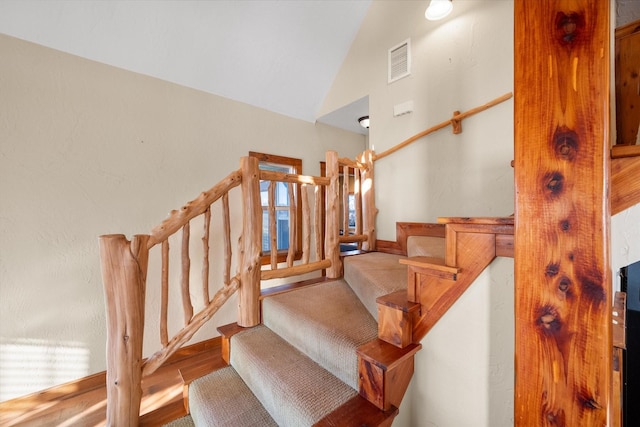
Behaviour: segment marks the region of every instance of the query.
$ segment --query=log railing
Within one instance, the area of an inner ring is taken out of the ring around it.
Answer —
[[[327,154],[327,177],[319,177],[288,174],[260,170],[258,160],[253,157],[242,158],[240,168],[179,210],[172,211],[169,217],[147,235],[137,235],[129,242],[124,235],[105,235],[100,238],[101,257],[107,316],[107,425],[137,425],[141,398],[141,379],[152,373],[183,345],[238,291],[238,326],[251,327],[260,323],[260,289],[262,280],[291,277],[322,270],[332,279],[342,275],[340,242],[356,242],[364,249],[375,249],[375,210],[372,184],[373,172],[372,152],[365,152],[358,160],[340,159],[335,151]],[[286,183],[289,190],[290,239],[286,262],[278,263],[277,244],[272,241],[269,265],[263,270],[261,264],[263,208],[260,195],[260,181],[269,181],[268,204],[270,236],[275,236],[275,198],[273,189],[278,182]],[[142,352],[145,319],[159,319],[160,349],[145,361]],[[170,338],[169,333],[169,297],[173,293],[181,296],[183,327]],[[356,225],[354,233],[340,236],[340,229],[348,230],[348,199],[340,200],[339,174],[343,171],[343,193],[348,197],[349,189],[354,188]],[[160,291],[160,313],[145,313],[146,286],[157,286]],[[242,217],[242,225],[237,237],[238,251],[232,251],[232,218]],[[147,284],[147,267],[154,264],[149,258],[156,260],[160,271],[151,275],[158,283]],[[238,186],[241,192],[241,203],[232,204],[230,194]],[[299,203],[302,211],[301,231],[297,229],[296,212]],[[222,247],[221,253],[211,258],[212,246]],[[212,279],[216,277],[218,289],[211,297]],[[297,248],[297,233],[302,233],[302,248]],[[194,232],[195,225],[202,223],[201,233]],[[171,293],[172,279],[179,289]],[[191,274],[199,265],[202,269],[198,275]],[[196,233],[201,240],[200,245],[193,242]],[[294,255],[299,249],[302,257],[296,261]],[[232,268],[235,264],[238,273],[232,276]],[[314,194],[312,208],[309,192]]]

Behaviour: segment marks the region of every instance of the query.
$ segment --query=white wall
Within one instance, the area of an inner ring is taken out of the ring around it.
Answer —
[[[620,291],[620,279],[619,272],[621,268],[640,261],[640,204],[637,204],[632,207],[621,212],[615,215],[611,218],[611,268],[613,276],[613,291]]]
[[[0,363],[0,389],[3,400],[11,396],[9,389],[14,383],[23,386],[15,392],[25,394],[105,369],[105,312],[98,251],[98,235],[114,233],[144,234],[160,223],[171,209],[177,209],[239,167],[239,159],[251,150],[303,158],[303,174],[319,175],[319,164],[328,149],[337,149],[342,157],[353,157],[364,149],[365,137],[326,126],[293,119],[233,101],[80,58],[9,37],[0,34],[0,248]],[[158,349],[157,330],[146,334],[145,356]],[[150,283],[148,305],[158,311],[158,282]],[[179,303],[172,311],[170,329],[176,330],[182,317]],[[219,324],[235,321],[235,304],[232,300]],[[214,324],[197,340],[216,334]],[[148,323],[157,327],[157,313]],[[197,300],[200,290],[191,290]],[[194,266],[193,275],[201,274]]]
[[[371,122],[369,145],[379,153],[427,128],[450,118],[454,110],[467,111],[513,90],[513,2],[506,0],[455,0],[452,15],[440,22],[425,21],[424,11],[428,2],[406,1],[374,1],[320,112],[322,116],[368,94]],[[498,259],[478,280],[425,338],[416,360],[416,372],[394,425],[401,426],[498,426],[513,425],[513,259]],[[434,221],[441,216],[507,216],[513,213],[514,194],[511,161],[513,157],[513,104],[511,100],[462,122],[463,134],[453,135],[449,128],[426,137],[411,146],[375,163],[378,238],[395,241],[395,221]],[[387,50],[408,38],[412,41],[412,75],[392,84],[387,84]],[[393,105],[409,100],[414,102],[413,114],[393,118]]]

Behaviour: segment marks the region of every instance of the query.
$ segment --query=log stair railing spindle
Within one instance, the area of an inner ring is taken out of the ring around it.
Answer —
[[[211,211],[210,207],[204,212],[204,231],[202,239],[203,247],[203,255],[202,278],[203,301],[207,304],[210,302],[209,291],[209,270],[210,266],[209,259],[209,243],[210,233]]]
[[[189,255],[190,227],[189,221],[183,226],[182,237],[182,270],[181,291],[184,315],[184,324],[187,325],[193,316],[193,307],[190,294],[190,257]]]
[[[167,325],[168,309],[169,276],[169,240],[164,240],[161,247],[162,251],[161,290],[160,324],[160,338],[162,346],[167,346],[169,341]]]
[[[289,210],[289,222],[290,226],[289,231],[289,237],[287,258],[286,261],[287,267],[292,267],[294,262],[295,255],[296,249],[297,236],[298,230],[297,231],[296,211],[297,213],[296,204],[295,191],[293,182],[287,183],[288,188]]]

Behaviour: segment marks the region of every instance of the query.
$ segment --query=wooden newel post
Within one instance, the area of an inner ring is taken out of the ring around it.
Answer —
[[[339,185],[339,176],[340,172],[339,168],[338,155],[337,151],[327,151],[326,156],[326,175],[330,180],[326,196],[327,205],[326,210],[325,254],[325,259],[331,260],[331,267],[327,269],[326,273],[328,278],[338,278],[342,276],[342,264],[340,258],[340,248],[339,244],[340,232],[340,208]]]
[[[375,205],[374,178],[374,152],[371,150],[367,150],[361,154],[359,161],[367,167],[362,173],[361,184],[361,189],[363,201],[362,205],[363,231],[368,237],[367,241],[363,242],[363,250],[372,251],[376,251],[376,219],[378,211]]]
[[[258,158],[244,156],[241,160],[241,170],[242,178],[241,187],[243,198],[243,228],[241,240],[239,244],[239,259],[241,283],[239,290],[239,306],[238,325],[244,327],[251,327],[260,324],[260,312],[259,305],[261,269],[262,211],[260,195],[260,175]]]
[[[100,237],[100,253],[107,317],[107,341],[106,345],[107,371],[107,426],[137,426],[141,402],[142,352],[144,324],[145,292],[148,257],[147,243],[149,235],[136,235],[130,243],[123,235],[106,235]]]

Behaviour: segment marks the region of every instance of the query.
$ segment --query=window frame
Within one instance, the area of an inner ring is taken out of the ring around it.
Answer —
[[[250,151],[249,156],[258,159],[259,163],[269,163],[279,165],[288,166],[292,168],[293,174],[302,175],[302,159],[295,158],[265,153]],[[294,192],[296,203],[296,221],[295,226],[298,231],[296,238],[296,250],[294,253],[294,260],[299,260],[302,256],[302,208],[300,200],[300,185],[294,184]],[[271,263],[270,251],[262,251],[261,247],[261,265],[267,265]],[[286,262],[288,253],[288,249],[283,250],[278,250],[277,259],[277,263]],[[269,207],[262,205],[263,214]],[[293,229],[290,226],[289,233]]]

